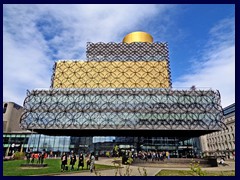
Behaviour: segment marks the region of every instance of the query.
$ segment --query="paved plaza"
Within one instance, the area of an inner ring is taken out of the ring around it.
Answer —
[[[154,176],[160,171],[164,169],[181,170],[190,170],[190,166],[188,167],[182,167],[181,168],[182,164],[173,163],[175,164],[162,163],[160,164],[154,163],[152,163],[152,166],[146,166],[146,164],[138,164],[137,166],[131,165],[130,168],[130,176],[141,176],[138,169],[140,169],[140,171],[143,175],[143,168],[145,168],[147,173],[147,176]],[[116,169],[109,169],[107,170],[102,170],[98,171],[95,173],[90,173],[90,171],[84,171],[77,173],[76,172],[71,174],[67,173],[62,173],[55,176],[115,176],[116,172]],[[210,171],[222,171],[235,170],[235,162],[231,160],[225,162],[229,165],[225,166],[211,167],[207,167],[201,169],[203,170]],[[99,160],[95,162],[98,164],[113,165],[112,161],[115,159],[111,158],[99,158]],[[121,175],[124,176],[126,172],[127,165],[122,165],[123,167],[120,171]],[[119,177],[119,172],[117,174]]]

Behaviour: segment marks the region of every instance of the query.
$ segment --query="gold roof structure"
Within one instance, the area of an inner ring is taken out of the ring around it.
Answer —
[[[153,37],[149,34],[145,32],[139,31],[135,31],[137,32],[133,32],[126,35],[123,40],[123,43],[141,42],[143,42],[152,43],[153,41]]]

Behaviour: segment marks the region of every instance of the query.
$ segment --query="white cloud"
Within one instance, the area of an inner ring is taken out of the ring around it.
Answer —
[[[21,105],[26,95],[26,89],[45,88],[50,87],[50,82],[52,71],[53,61],[60,59],[85,59],[86,42],[120,42],[125,34],[130,32],[143,29],[136,29],[138,25],[155,16],[165,12],[170,7],[166,5],[130,5],[55,5],[47,4],[49,5],[5,4],[3,7],[3,69],[3,101],[13,101]]]
[[[3,5],[3,65],[4,69],[3,74],[3,97],[4,101],[13,101],[22,104],[25,97],[27,89],[42,88],[46,88],[50,86],[50,81],[52,73],[52,67],[55,60],[62,59],[85,59],[86,42],[121,42],[124,36],[129,32],[146,29],[138,29],[139,25],[145,24],[149,27],[148,21],[153,18],[162,17],[157,20],[159,32],[155,34],[162,34],[165,29],[167,21],[170,15],[166,11],[173,7],[172,5],[143,5],[139,4],[129,5],[59,5],[33,5],[21,4],[15,5],[11,4]],[[222,102],[224,106],[231,104],[234,100],[235,94],[234,90],[235,84],[234,78],[235,70],[235,58],[233,38],[234,25],[233,20],[225,19],[210,30],[212,38],[206,46],[206,50],[203,52],[201,57],[195,61],[194,71],[180,78],[175,82],[173,82],[173,87],[187,87],[194,84],[198,87],[211,87],[214,89],[219,89],[222,96]],[[229,34],[229,27],[233,28]]]
[[[200,88],[205,87],[211,88],[220,91],[221,97],[222,106],[225,107],[235,102],[235,46],[234,39],[235,41],[234,23],[234,19],[224,19],[217,24],[209,31],[210,35],[210,40],[206,45],[206,49],[204,50],[199,58],[194,60],[192,71],[188,74],[184,75],[174,82],[173,83],[173,87],[189,87],[193,85]]]
[[[49,69],[51,69],[52,64],[44,54],[41,49],[35,47],[34,43],[29,42],[29,43],[26,47],[25,45],[19,46],[18,42],[15,42],[8,33],[4,31],[3,58],[3,101],[10,101],[15,102],[22,105],[23,101],[26,96],[26,90],[39,87],[50,87],[50,81],[51,75]]]

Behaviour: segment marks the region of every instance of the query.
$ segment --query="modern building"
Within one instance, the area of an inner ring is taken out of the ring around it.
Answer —
[[[20,122],[21,128],[37,133],[29,142],[29,148],[35,148],[35,150],[45,149],[49,151],[73,151],[77,152],[84,151],[94,151],[98,153],[108,151],[116,145],[122,148],[137,151],[141,150],[148,151],[169,151],[172,156],[192,156],[200,152],[199,136],[221,130],[225,125],[223,121],[223,113],[219,91],[190,89],[186,90],[177,90],[172,88],[168,49],[167,43],[153,42],[153,38],[150,34],[143,32],[134,32],[125,36],[122,43],[87,43],[87,60],[61,60],[56,62],[54,66],[51,85],[49,89],[40,89],[28,91],[24,104],[24,111]]]
[[[3,102],[3,143],[4,155],[12,155],[14,152],[19,151],[25,151],[28,145],[28,140],[31,134],[28,130],[22,130],[20,127],[20,118],[23,112],[23,107],[13,102]]]
[[[223,130],[208,134],[200,137],[201,143],[202,151],[205,155],[209,155],[224,156],[227,158],[231,158],[232,159],[234,158],[235,150],[235,103],[232,104],[224,108],[224,122],[226,126]]]

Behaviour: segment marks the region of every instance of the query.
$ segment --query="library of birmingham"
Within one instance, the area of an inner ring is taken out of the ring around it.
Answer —
[[[194,89],[182,90],[172,88],[169,63],[168,44],[161,42],[154,42],[150,34],[143,32],[134,32],[125,36],[122,43],[87,43],[86,55],[87,59],[83,61],[77,60],[63,60],[55,62],[50,89],[28,91],[24,104],[24,111],[20,120],[20,126],[24,129],[33,132],[29,138],[28,147],[38,152],[43,149],[57,153],[75,151],[76,153],[83,152],[94,152],[100,155],[112,150],[116,144],[122,149],[128,149],[134,151],[169,151],[172,157],[180,155],[192,155],[200,152],[199,136],[221,130],[225,127],[223,120],[223,111],[219,91]]]

